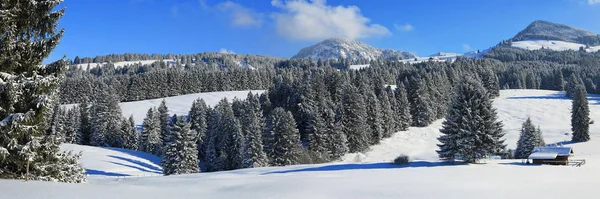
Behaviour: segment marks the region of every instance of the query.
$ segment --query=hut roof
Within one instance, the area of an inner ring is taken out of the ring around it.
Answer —
[[[570,156],[573,152],[572,148],[570,147],[535,147],[532,152],[532,153],[529,157],[529,159],[554,159],[558,156]]]

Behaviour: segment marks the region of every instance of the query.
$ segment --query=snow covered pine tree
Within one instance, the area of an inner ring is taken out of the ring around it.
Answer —
[[[572,131],[572,142],[585,142],[590,140],[589,131],[590,120],[589,115],[589,107],[586,90],[583,85],[578,85],[575,90],[573,97],[572,106],[572,115],[571,119]]]
[[[29,179],[78,183],[85,181],[85,170],[77,163],[80,156],[62,152],[59,147],[60,141],[56,135],[47,135],[50,131],[49,121],[52,114],[53,106],[58,94],[58,87],[64,75],[65,63],[63,59],[47,65],[42,65],[43,59],[47,57],[58,43],[63,34],[63,30],[57,31],[58,21],[64,14],[64,9],[54,9],[63,1],[59,0],[7,0],[0,3],[0,60],[0,178],[25,178],[27,174]]]
[[[534,147],[538,147],[545,146],[545,143],[542,136],[540,128],[536,129],[532,122],[530,118],[529,118],[523,123],[519,139],[517,143],[517,148],[515,151],[514,157],[518,159],[524,159],[528,158],[532,151]]]
[[[497,153],[505,148],[502,129],[502,123],[497,120],[497,115],[496,111],[493,107],[489,95],[480,82],[470,77],[466,77],[457,87],[446,117],[441,130],[442,135],[437,139],[442,143],[437,146],[439,146],[438,155],[442,160],[451,162],[458,158],[467,163],[473,163],[489,155]]]
[[[162,158],[161,164],[163,168],[163,175],[171,175],[193,173],[199,172],[199,163],[197,155],[197,149],[195,137],[197,133],[190,129],[190,123],[186,122],[186,117],[177,117],[175,114],[173,124],[165,138],[163,160]]]

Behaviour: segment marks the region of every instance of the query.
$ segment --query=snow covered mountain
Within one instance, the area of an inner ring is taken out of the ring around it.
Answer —
[[[359,41],[342,38],[331,38],[318,43],[312,46],[301,49],[293,58],[311,58],[315,60],[320,59],[336,59],[341,57],[347,59],[357,60],[364,59],[368,60],[384,58],[385,59],[393,59],[398,60],[418,57],[413,53],[399,50],[385,49],[378,49]]]
[[[532,23],[514,37],[511,40],[510,46],[530,50],[547,49],[559,51],[570,50],[578,51],[583,47],[588,52],[595,52],[600,50],[600,35],[585,30],[561,24],[538,20]]]
[[[538,40],[555,40],[567,42],[586,44],[591,44],[600,42],[600,35],[581,29],[561,24],[538,20],[533,22],[523,30],[516,35],[511,41]]]

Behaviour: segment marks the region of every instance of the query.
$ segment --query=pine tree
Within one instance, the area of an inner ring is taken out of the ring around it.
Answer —
[[[168,106],[167,108],[165,99],[163,99],[157,110],[159,114],[158,116],[160,123],[161,132],[160,136],[161,144],[164,144],[165,137],[169,134],[170,129],[170,120],[168,112]]]
[[[488,92],[490,96],[490,98],[494,98],[499,96],[499,89],[500,91],[499,83],[498,79],[496,75],[490,68],[484,70],[481,76],[483,86]]]
[[[343,113],[342,120],[343,130],[347,137],[348,141],[348,147],[350,153],[358,152],[362,152],[366,151],[369,147],[369,139],[367,135],[369,127],[366,122],[367,114],[366,110],[365,103],[363,96],[359,93],[357,88],[351,85],[345,85],[343,91],[342,104],[343,102]]]
[[[396,99],[395,93],[393,89],[389,86],[385,88],[385,90],[387,94],[387,98],[390,105],[391,117],[392,121],[387,124],[391,127],[390,131],[387,133],[386,137],[392,137],[390,136],[399,130],[400,130],[401,124],[399,124],[398,111],[399,107],[398,106],[398,102]]]
[[[329,153],[329,159],[334,160],[339,159],[349,151],[347,144],[348,140],[345,133],[343,131],[341,108],[336,112],[340,112],[337,114],[334,110],[332,105],[322,105],[321,113],[321,117],[325,125],[323,130],[318,130],[325,132],[326,136],[326,140],[324,141],[327,145],[327,149]],[[326,101],[322,103],[327,103]]]
[[[198,133],[197,134],[198,157],[199,159],[203,159],[204,155],[204,142],[206,134],[207,124],[206,117],[207,119],[207,113],[208,107],[203,99],[196,99],[193,103],[190,111],[188,115],[190,119],[191,129]]]
[[[282,108],[277,108],[273,110],[270,119],[271,123],[268,127],[266,136],[268,136],[266,145],[270,146],[266,152],[268,157],[271,159],[271,165],[278,166],[292,165],[298,163],[299,157],[302,152],[302,147],[300,144],[299,134],[292,114],[288,111],[286,111]]]
[[[221,137],[221,133],[219,131],[220,120],[220,116],[219,112],[214,109],[208,109],[207,112],[207,130],[205,138],[204,147],[205,155],[203,159],[205,170],[209,172],[216,171],[221,171],[226,169],[224,164],[224,160],[220,156],[220,151],[217,151],[217,146],[220,141]]]
[[[409,127],[412,122],[412,118],[410,112],[410,104],[408,100],[407,95],[406,89],[403,83],[400,83],[396,89],[396,95],[397,106],[396,111],[397,117],[398,130],[404,131],[408,130]]]
[[[142,132],[140,138],[140,145],[139,147],[142,151],[156,155],[162,155],[162,143],[160,139],[160,135],[161,131],[159,118],[158,117],[158,113],[155,109],[151,108],[148,111],[142,125]]]
[[[252,168],[268,166],[268,159],[263,149],[262,134],[264,130],[261,123],[261,119],[258,115],[260,112],[260,110],[257,112],[252,104],[252,99],[248,98],[249,99],[245,107],[245,115],[240,119],[244,130],[245,140],[242,165],[243,168]]]
[[[411,107],[410,106],[410,111],[412,118],[413,125],[419,127],[425,127],[431,123],[434,120],[435,116],[431,102],[426,82],[421,78],[417,77],[413,77],[410,82],[409,95],[408,99],[409,99]]]
[[[55,104],[54,107],[51,122],[50,130],[49,134],[57,135],[57,138],[61,141],[59,142],[64,142],[66,134],[65,133],[67,126],[66,122],[67,120],[66,115],[66,111],[63,107],[62,109],[59,104]]]
[[[572,107],[571,111],[572,115],[571,118],[572,142],[585,142],[590,140],[589,131],[590,118],[589,117],[589,107],[586,90],[582,85],[577,86],[575,94],[573,96]]]
[[[90,144],[94,146],[102,146],[123,147],[123,136],[119,134],[121,126],[120,122],[122,117],[120,108],[118,104],[119,103],[118,98],[114,92],[107,86],[103,83],[102,88],[103,93],[102,93],[93,104],[92,108],[92,112],[95,117],[92,117],[92,133],[90,139]]]
[[[131,116],[127,119],[124,118],[121,124],[122,124],[121,130],[121,134],[125,136],[123,147],[127,149],[136,150],[140,149],[138,148],[140,141],[140,136],[137,130],[136,129],[135,122],[133,116]]]
[[[219,113],[221,117],[219,121],[219,128],[218,130],[222,137],[217,144],[217,151],[220,151],[221,158],[224,158],[224,162],[227,170],[237,169],[241,168],[242,163],[244,155],[243,152],[244,138],[242,134],[239,122],[235,117],[230,103],[226,99],[222,99],[219,103],[215,108]]]
[[[378,94],[378,98],[381,103],[382,114],[383,120],[383,125],[382,125],[384,133],[384,138],[391,137],[392,134],[395,133],[396,128],[395,123],[395,116],[396,114],[392,108],[388,95],[386,91],[382,91],[382,92]],[[396,102],[395,99],[394,102]]]
[[[67,125],[65,131],[65,142],[68,143],[79,143],[81,142],[80,125],[80,110],[78,106],[75,106],[69,110],[67,114]]]
[[[177,117],[175,114],[172,128],[169,128],[169,133],[165,138],[165,146],[163,158],[161,162],[163,169],[163,175],[171,175],[193,173],[199,172],[197,153],[197,149],[195,137],[196,132],[190,131],[190,124],[185,121],[186,117]]]
[[[378,144],[383,139],[384,135],[384,131],[382,126],[383,122],[381,111],[381,106],[373,91],[367,92],[366,99],[366,107],[367,123],[369,127],[369,144],[372,145]]]
[[[47,65],[42,65],[42,61],[48,57],[63,35],[64,30],[57,31],[58,21],[64,14],[64,9],[56,8],[62,1],[58,0],[42,1],[32,0],[28,1],[3,1],[0,5],[0,29],[2,33],[0,39],[0,178],[24,178],[29,168],[29,179],[77,183],[85,181],[84,170],[78,163],[79,156],[63,152],[59,148],[60,141],[56,135],[48,135],[53,107],[57,100],[59,85],[64,76],[65,60],[60,60]]]
[[[488,93],[479,82],[467,76],[457,87],[441,130],[442,135],[438,139],[441,144],[439,144],[438,156],[445,161],[453,161],[457,158],[461,158],[464,162],[473,163],[489,155],[498,153],[505,148],[502,129],[502,123],[497,120],[497,115],[496,111],[493,107]]]
[[[541,132],[540,128],[536,129],[529,117],[523,124],[521,130],[519,139],[517,143],[517,148],[514,153],[515,158],[520,159],[527,159],[531,153],[534,147],[538,147],[545,146]]]
[[[577,75],[574,73],[570,76],[568,84],[566,86],[566,93],[567,97],[572,98],[574,98],[577,94],[578,90],[577,90],[579,86],[584,86],[582,79]],[[584,88],[585,90],[585,87]]]
[[[91,112],[91,106],[86,102],[88,101],[85,101],[79,105],[80,109],[80,117],[79,115],[80,121],[80,127],[79,131],[80,135],[78,136],[80,139],[78,143],[78,144],[85,145],[90,145],[90,141],[92,129],[92,121],[90,116]]]

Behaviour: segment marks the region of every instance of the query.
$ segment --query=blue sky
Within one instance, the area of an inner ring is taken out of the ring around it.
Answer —
[[[69,58],[117,53],[190,53],[227,51],[242,54],[257,54],[284,57],[291,57],[301,48],[331,37],[347,37],[360,40],[376,47],[406,50],[424,56],[439,52],[462,52],[487,48],[513,36],[533,21],[538,19],[561,23],[600,33],[600,0],[457,0],[453,1],[431,0],[274,0],[167,0],[67,0],[61,5],[68,8],[59,25],[67,32],[49,59],[57,59],[65,55]]]

